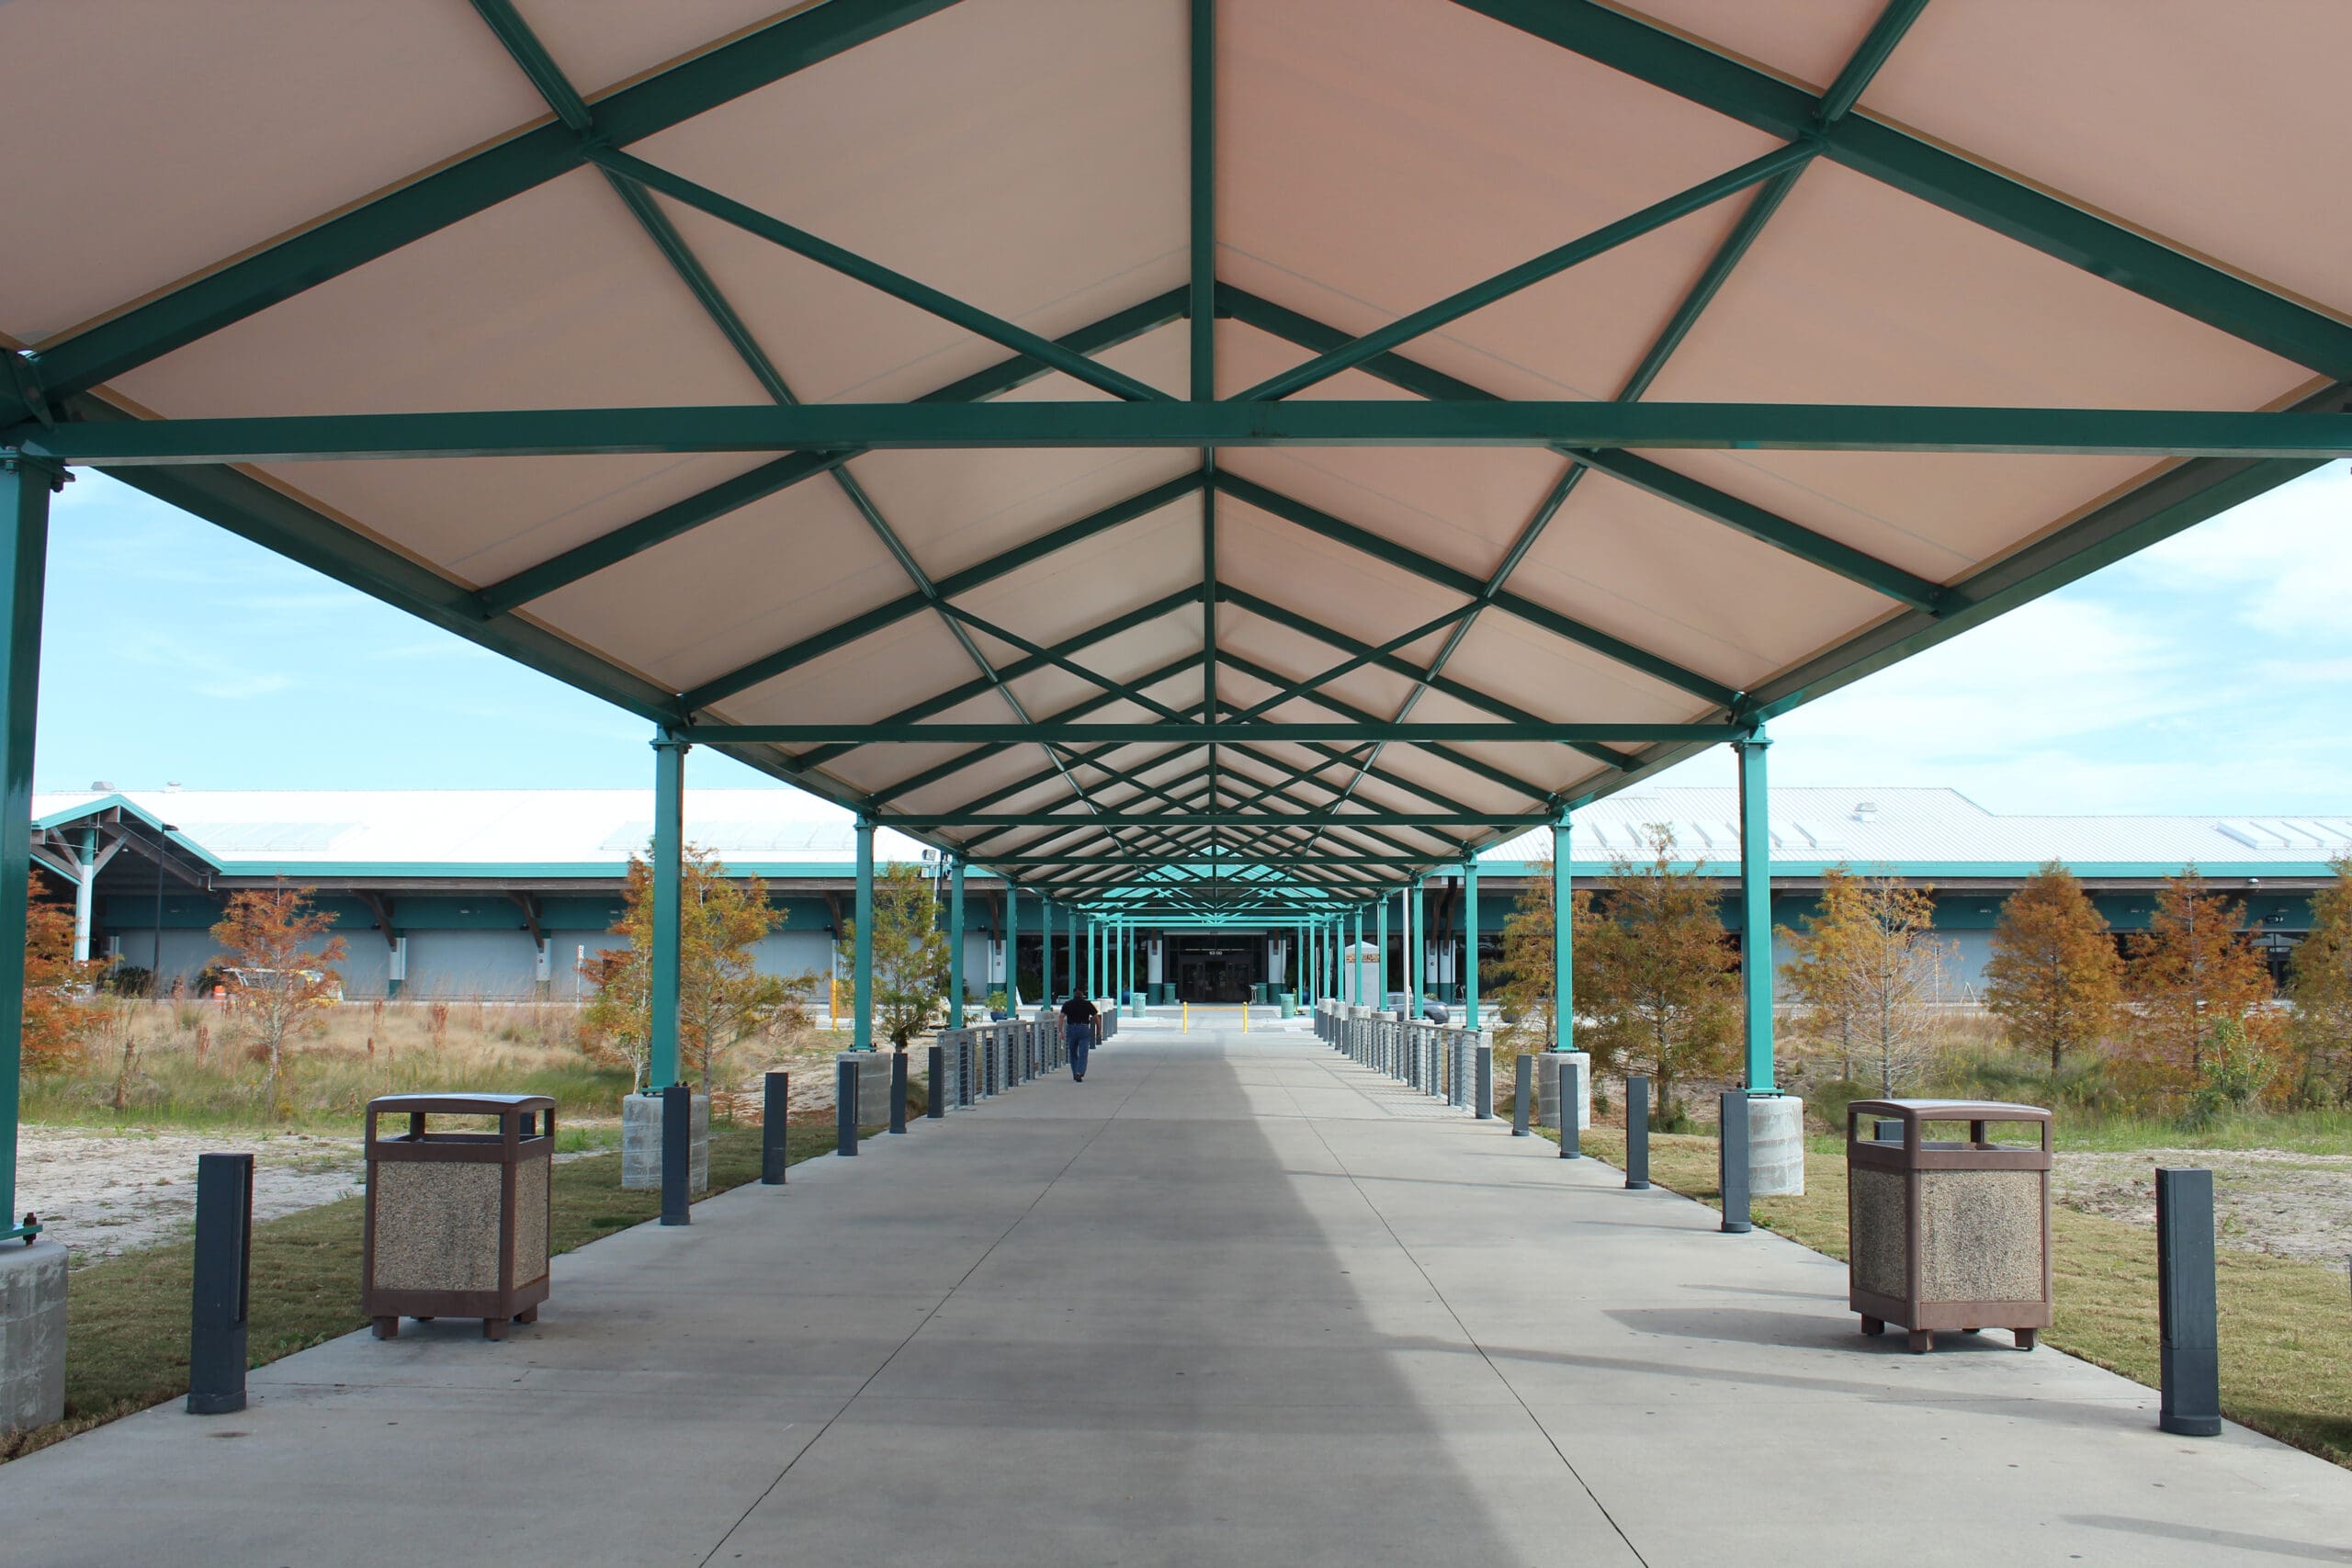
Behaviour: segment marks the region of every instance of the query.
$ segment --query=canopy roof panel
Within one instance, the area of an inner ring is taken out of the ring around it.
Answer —
[[[468,10],[355,0],[328,22],[250,0],[183,15],[24,0],[0,9],[0,72],[21,118],[74,131],[3,175],[14,230],[0,255],[0,446],[31,462],[88,463],[764,771],[1070,897],[1238,877],[1325,907],[1512,837],[2352,449],[2335,81],[2352,13],[2312,0],[2240,16],[2161,0],[2120,33],[2097,7],[1947,0],[825,0],[776,12],[754,1],[475,0]]]

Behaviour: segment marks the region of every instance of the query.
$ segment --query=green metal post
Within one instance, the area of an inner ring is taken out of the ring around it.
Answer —
[[[1017,886],[1008,875],[1005,882],[1004,908],[1005,996],[1007,1011],[1016,1017],[1020,1011],[1018,986],[1017,949],[1018,934]]]
[[[1385,1009],[1387,986],[1388,899],[1384,896],[1375,905],[1376,951],[1374,961],[1375,987],[1372,1006]]]
[[[0,558],[7,570],[0,590],[5,595],[5,639],[0,639],[0,998],[21,998],[30,874],[31,801],[50,494],[65,481],[62,468],[32,458],[0,457]],[[17,1005],[0,1006],[0,1239],[26,1235],[15,1206],[20,1092],[21,1013]]]
[[[1054,931],[1051,900],[1041,896],[1042,966],[1040,1005],[1051,1007],[1054,991],[1054,956],[1053,952]]]
[[[1774,1069],[1770,840],[1766,759],[1770,742],[1760,726],[1747,739],[1735,743],[1739,776],[1742,931],[1741,935],[1741,979],[1746,1049],[1746,1083],[1750,1095],[1777,1093]]]
[[[1478,905],[1478,869],[1476,858],[1475,853],[1465,856],[1464,863],[1464,927],[1462,967],[1464,989],[1464,1025],[1474,1031],[1480,1027],[1478,969],[1479,915]]]
[[[958,1029],[964,1026],[964,995],[966,987],[965,953],[965,862],[959,855],[952,863],[950,877],[950,973],[948,1011],[948,1027]]]
[[[1422,1014],[1426,976],[1424,950],[1428,941],[1425,877],[1417,873],[1411,879],[1408,919],[1409,946],[1407,959],[1410,976],[1408,983],[1410,1017],[1418,1020]]]
[[[853,1050],[863,1052],[874,1050],[872,1028],[874,836],[876,825],[872,819],[860,815],[855,823],[856,880],[854,910],[854,1016]]]
[[[1555,1029],[1553,1049],[1563,1052],[1574,1050],[1573,918],[1570,818],[1564,813],[1553,826],[1553,886],[1555,925],[1554,961]]]
[[[1352,978],[1351,1003],[1360,1007],[1364,1005],[1363,960],[1361,950],[1363,945],[1363,909],[1359,907],[1351,911],[1350,943]]]
[[[682,951],[682,880],[684,761],[689,744],[666,728],[651,743],[656,755],[652,881],[654,899],[650,962],[648,1093],[656,1093],[683,1081],[680,1076],[680,1017]]]

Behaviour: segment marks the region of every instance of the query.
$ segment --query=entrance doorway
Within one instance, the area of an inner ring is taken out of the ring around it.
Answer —
[[[1165,972],[1173,975],[1178,1000],[1197,1003],[1239,1003],[1249,1001],[1251,986],[1265,979],[1266,946],[1265,938],[1219,935],[1168,937],[1170,967]]]

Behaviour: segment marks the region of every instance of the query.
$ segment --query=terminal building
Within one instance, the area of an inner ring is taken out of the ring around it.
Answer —
[[[312,889],[349,948],[341,967],[346,996],[570,999],[582,994],[582,960],[615,944],[628,862],[651,836],[650,793],[625,790],[296,792],[100,788],[34,797],[35,864],[55,897],[77,908],[77,939],[87,950],[191,988],[218,955],[209,933],[232,892],[284,881]],[[1964,997],[1978,985],[2001,900],[2048,860],[2070,865],[2119,934],[2145,927],[2160,881],[2193,863],[2213,886],[2244,900],[2248,933],[2279,972],[2310,923],[2310,896],[2352,850],[2352,817],[2012,816],[1989,812],[1951,789],[1782,788],[1772,792],[1774,924],[1802,927],[1827,868],[1897,877],[1931,887],[1938,925],[1954,945],[1954,988]],[[695,790],[687,795],[686,837],[737,874],[762,877],[783,921],[760,947],[761,964],[781,975],[847,976],[841,934],[854,897],[853,836],[848,814],[795,790],[770,788]],[[1571,866],[1577,887],[1598,886],[1620,857],[1645,863],[1654,824],[1673,833],[1676,857],[1722,879],[1725,928],[1736,933],[1736,803],[1732,789],[1668,788],[1618,794],[1576,814]],[[1158,999],[1231,1003],[1289,978],[1294,941],[1286,928],[1237,925],[1139,930],[1136,970]],[[1006,931],[1012,930],[1025,998],[1040,984],[1044,918],[1038,888],[1007,886],[978,864],[966,876],[965,985],[975,997],[1004,987]],[[1487,849],[1478,859],[1480,951],[1491,966],[1513,904],[1532,882],[1548,888],[1550,830],[1539,829]],[[1423,984],[1441,998],[1459,995],[1464,901],[1459,874],[1427,879]],[[885,829],[876,835],[876,861],[921,863],[944,891],[934,851]],[[1070,981],[1070,912],[1056,906],[1056,990]],[[1398,919],[1391,900],[1388,974],[1404,973]]]

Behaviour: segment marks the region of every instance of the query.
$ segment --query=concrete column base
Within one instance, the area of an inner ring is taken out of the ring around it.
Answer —
[[[1751,1198],[1802,1196],[1804,1190],[1804,1100],[1799,1096],[1757,1096],[1748,1100],[1749,1190]]]
[[[623,1101],[622,1189],[660,1190],[662,1184],[662,1101],[658,1094],[626,1095]],[[689,1190],[698,1192],[708,1190],[709,1100],[707,1095],[697,1094],[692,1098],[692,1134],[689,1165]]]
[[[61,1420],[64,1412],[67,1325],[67,1247],[56,1242],[37,1240],[29,1246],[15,1241],[0,1243],[0,1433],[31,1429]]]
[[[1591,1126],[1591,1058],[1587,1052],[1544,1052],[1536,1055],[1538,1084],[1537,1093],[1542,1126],[1556,1129],[1562,1127],[1560,1079],[1562,1063],[1574,1062],[1577,1066],[1578,1091],[1576,1125],[1580,1132]]]
[[[862,1125],[884,1124],[888,1120],[892,1049],[879,1048],[872,1051],[838,1053],[837,1062],[851,1062],[856,1066],[859,1100],[858,1115]]]

